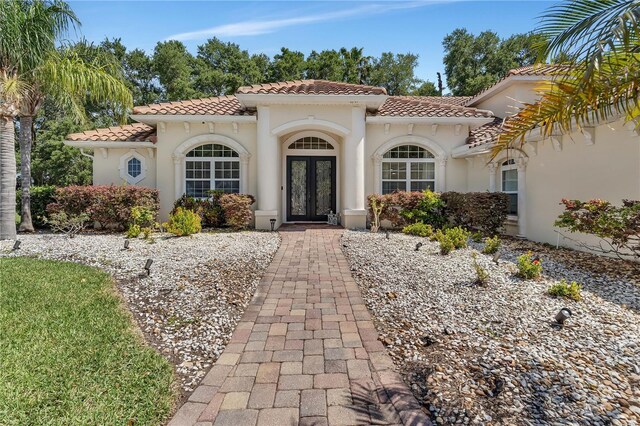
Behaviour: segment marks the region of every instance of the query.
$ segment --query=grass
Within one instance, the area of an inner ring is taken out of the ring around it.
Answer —
[[[2,425],[69,425],[73,424],[128,425],[160,425],[169,415],[176,397],[172,369],[168,362],[152,349],[146,346],[133,327],[131,318],[114,291],[111,277],[96,269],[71,263],[21,258],[0,258],[0,417]]]

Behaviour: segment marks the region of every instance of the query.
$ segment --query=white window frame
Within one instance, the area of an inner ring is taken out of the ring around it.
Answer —
[[[243,176],[242,175],[243,162],[241,158],[241,154],[235,149],[223,143],[217,142],[206,142],[193,147],[185,153],[184,162],[184,172],[183,176],[184,192],[187,195],[187,181],[205,181],[208,179],[192,178],[187,178],[187,162],[208,162],[210,166],[209,190],[216,190],[215,186],[215,182],[238,181],[238,193],[242,193],[243,190],[242,183]],[[231,150],[238,155],[237,156],[229,157],[189,157],[188,154],[192,151],[204,145],[219,145]],[[238,164],[238,178],[215,178],[215,162],[234,162]],[[188,195],[197,198],[206,198],[206,196],[202,197],[196,197],[192,195]]]
[[[519,177],[517,173],[518,169],[517,163],[515,159],[507,159],[500,162],[500,188],[502,193],[508,194],[512,194],[516,195],[517,202],[516,203],[516,214],[510,213],[507,216],[512,219],[517,219],[520,209],[518,193],[518,183]],[[516,170],[516,190],[510,191],[505,190],[504,171]]]
[[[423,182],[432,183],[433,191],[437,191],[437,180],[438,180],[436,164],[436,159],[434,153],[428,149],[417,144],[410,143],[406,143],[395,146],[388,150],[382,155],[380,176],[381,178],[381,186],[380,188],[381,194],[384,194],[384,182],[395,182],[402,181],[402,179],[385,179],[383,171],[384,165],[386,163],[404,163],[406,168],[405,187],[405,191],[411,191],[411,182]],[[419,148],[427,152],[432,156],[429,158],[385,158],[384,156],[390,151],[401,146],[413,146]],[[412,179],[411,177],[412,163],[429,163],[433,164],[434,179]]]
[[[136,184],[142,181],[146,176],[147,167],[146,163],[146,159],[143,155],[139,154],[136,150],[133,149],[120,157],[120,164],[119,168],[120,172],[120,177],[130,184]],[[128,170],[128,162],[134,158],[139,160],[141,164],[141,173],[136,177],[129,175]]]

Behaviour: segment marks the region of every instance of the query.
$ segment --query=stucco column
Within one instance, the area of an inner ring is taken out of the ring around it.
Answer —
[[[347,228],[351,229],[356,228],[363,228],[366,226],[365,193],[365,136],[366,132],[365,113],[365,108],[358,106],[352,108],[351,132],[345,137],[343,169],[344,208],[343,215],[343,225]]]
[[[183,155],[174,154],[172,155],[174,166],[174,182],[175,198],[176,200],[182,196],[185,192],[184,184],[185,178],[182,167],[183,165],[185,156]]]
[[[526,237],[526,214],[527,210],[526,195],[526,171],[527,159],[524,157],[520,157],[517,161],[518,183],[518,236],[522,237]]]
[[[378,154],[372,156],[374,167],[374,193],[382,194],[382,178],[381,173],[383,156]]]
[[[487,165],[489,173],[489,192],[496,192],[496,180],[497,164],[494,162],[492,162]]]
[[[436,192],[446,192],[446,170],[447,158],[439,158],[437,161],[437,166],[438,168],[436,174],[436,187],[434,188]]]
[[[252,155],[248,154],[240,154],[240,173],[241,171],[240,180],[240,193],[246,194],[248,190],[249,176],[249,160]]]
[[[281,218],[279,213],[280,197],[279,167],[280,163],[278,142],[278,138],[271,133],[270,122],[270,110],[268,106],[257,106],[257,155],[258,161],[257,200],[256,221],[255,225],[257,229],[270,229],[270,219],[276,219],[276,228],[281,224]]]

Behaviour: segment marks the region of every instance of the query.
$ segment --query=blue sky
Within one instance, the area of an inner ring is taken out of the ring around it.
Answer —
[[[232,41],[252,53],[262,52],[272,56],[283,46],[309,54],[310,50],[338,49],[342,47],[363,47],[366,54],[376,56],[385,51],[400,53],[410,52],[419,55],[420,63],[417,73],[419,78],[435,81],[437,71],[442,71],[442,38],[456,28],[463,27],[476,34],[484,30],[493,30],[503,37],[534,29],[541,13],[555,2],[545,1],[388,1],[384,2],[302,1],[257,2],[241,1],[75,1],[69,2],[83,24],[79,34],[91,41],[99,42],[105,38],[120,37],[128,49],[141,48],[151,53],[157,41],[173,38],[182,40],[194,54],[198,45],[213,35],[225,41]]]

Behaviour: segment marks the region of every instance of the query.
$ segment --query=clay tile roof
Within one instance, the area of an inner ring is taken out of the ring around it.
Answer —
[[[443,104],[456,105],[463,106],[468,100],[472,98],[472,96],[406,96],[404,97],[436,103]]]
[[[255,115],[255,110],[250,110],[243,107],[235,96],[222,96],[218,97],[214,97],[181,101],[168,102],[134,107],[133,114],[148,115]]]
[[[141,123],[133,123],[133,124],[116,127],[112,127],[86,131],[69,135],[65,138],[70,141],[102,141],[125,142],[151,142],[155,143],[157,140],[156,133],[156,129],[148,125]]]
[[[449,103],[435,102],[423,99],[428,97],[412,97],[394,96],[387,99],[378,110],[371,114],[377,116],[402,117],[461,117],[474,118],[491,117],[494,115],[489,111],[482,110],[462,106]]]
[[[557,64],[538,64],[534,65],[525,66],[509,70],[505,78],[511,76],[517,75],[536,76],[542,76],[558,74],[567,69],[567,65]]]
[[[497,117],[491,122],[471,130],[469,136],[466,141],[470,148],[481,145],[494,142],[499,134],[501,133],[503,126],[503,119]]]
[[[387,93],[385,88],[380,87],[329,81],[325,80],[297,80],[240,87],[237,91],[238,94],[305,94],[328,95],[386,95]]]

